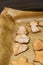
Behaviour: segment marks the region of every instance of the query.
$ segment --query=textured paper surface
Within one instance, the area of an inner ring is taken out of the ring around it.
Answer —
[[[12,60],[16,60],[20,58],[18,57],[21,57],[23,55],[27,57],[29,62],[33,62],[34,57],[35,57],[32,44],[33,44],[35,39],[37,38],[41,38],[43,41],[43,27],[39,27],[41,30],[41,32],[33,34],[31,31],[31,28],[29,26],[29,22],[26,22],[22,23],[24,22],[19,23],[15,22],[18,21],[19,17],[18,15],[17,19],[13,20],[15,18],[9,17],[11,16],[4,14],[6,15],[1,15],[0,18],[0,65],[10,65],[9,61]],[[25,26],[28,30],[29,32],[28,36],[30,37],[30,41],[28,45],[29,47],[29,49],[27,51],[20,54],[16,56],[15,57],[12,51],[13,37],[13,35],[15,39],[16,33],[16,32],[19,26],[21,26],[21,25]],[[37,21],[43,20],[43,16],[37,16],[39,17],[36,16],[35,15],[36,15],[35,12],[34,14],[35,17],[30,17],[29,16],[31,14],[26,14],[21,16],[21,20],[23,17],[26,21],[27,15],[29,20],[29,21],[33,22],[30,20],[35,19]],[[41,64],[37,62],[33,63],[36,65],[40,65]],[[41,19],[42,17],[42,19],[39,20],[38,18],[40,17]],[[39,12],[39,14],[40,14],[40,13]],[[32,15],[33,15],[33,14],[32,13]]]

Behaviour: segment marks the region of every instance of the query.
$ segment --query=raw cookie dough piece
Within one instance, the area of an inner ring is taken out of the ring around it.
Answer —
[[[24,57],[22,57],[16,61],[11,61],[10,64],[13,65],[33,65],[33,63],[27,61],[27,58],[23,56]]]
[[[21,43],[28,43],[30,39],[29,38],[27,35],[17,35],[17,37],[15,39],[16,42]]]
[[[24,44],[15,43],[13,46],[13,49],[14,55],[17,55],[27,50],[28,49],[28,45]]]
[[[33,21],[31,23],[30,21],[30,26],[37,26],[39,24],[37,22]]]
[[[36,39],[33,45],[33,49],[36,50],[43,50],[43,41],[39,39]]]
[[[33,33],[39,32],[40,30],[38,27],[34,26],[31,27]]]
[[[37,62],[41,63],[43,65],[43,51],[35,51],[35,56],[34,61]]]
[[[43,28],[43,22],[39,22],[39,26],[42,26]]]
[[[20,35],[21,34],[28,34],[28,32],[24,26],[20,26],[17,32],[16,33]]]

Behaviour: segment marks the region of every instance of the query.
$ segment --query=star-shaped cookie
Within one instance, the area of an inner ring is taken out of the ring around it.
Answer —
[[[12,47],[13,49],[14,55],[18,55],[18,54],[22,53],[28,49],[28,45],[24,44],[15,43]]]
[[[24,35],[17,35],[15,39],[15,43],[16,42],[23,44],[21,43],[25,44],[28,43],[30,39],[29,38],[28,36],[23,34]]]
[[[25,34],[29,34],[28,33],[27,29],[23,26],[20,26],[17,32],[15,33],[19,35]]]

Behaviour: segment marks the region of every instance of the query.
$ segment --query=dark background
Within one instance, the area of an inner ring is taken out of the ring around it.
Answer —
[[[43,11],[43,0],[0,0],[0,13],[2,11],[4,7],[9,7],[22,10],[26,10],[29,11],[27,10],[35,11],[33,10],[38,11]]]

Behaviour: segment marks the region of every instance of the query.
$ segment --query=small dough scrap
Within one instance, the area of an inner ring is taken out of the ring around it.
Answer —
[[[27,35],[17,35],[17,37],[15,39],[16,42],[21,43],[28,43],[30,39],[29,38]]]
[[[22,56],[24,57],[22,57],[16,61],[11,61],[10,64],[13,65],[33,65],[33,63],[32,62],[28,62],[26,57]]]
[[[42,26],[43,28],[43,21],[41,22],[39,22],[39,26]]]
[[[43,65],[43,50],[41,51],[35,51],[35,56],[34,61],[37,62],[41,63]]]
[[[38,27],[34,26],[31,27],[33,33],[39,32],[40,30]]]
[[[43,50],[43,41],[39,39],[36,39],[33,45],[33,49],[36,50]]]
[[[17,32],[16,32],[18,35],[23,34],[28,34],[28,32],[24,26],[20,26]]]
[[[17,55],[27,50],[28,49],[28,45],[24,44],[15,43],[13,46],[13,49],[14,55]]]
[[[30,22],[30,26],[37,26],[39,24],[35,21],[31,21],[33,22]]]

